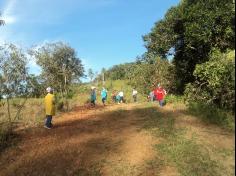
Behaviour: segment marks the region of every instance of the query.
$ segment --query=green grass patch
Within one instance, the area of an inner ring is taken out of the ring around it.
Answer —
[[[235,119],[233,114],[224,110],[201,103],[194,102],[196,103],[190,103],[188,106],[189,112],[194,115],[201,118],[204,121],[208,123],[216,124],[217,125],[231,131],[235,131]]]
[[[186,137],[187,128],[175,128],[175,122],[174,113],[165,113],[153,107],[154,108],[147,108],[145,111],[147,119],[144,124],[143,128],[160,139],[161,143],[154,146],[154,147],[157,152],[157,156],[162,156],[163,161],[163,165],[170,166],[174,166],[181,176],[218,176],[222,175],[222,170],[224,171],[222,164],[211,158],[210,154],[208,151],[207,146],[202,145],[197,143],[197,136],[192,134],[192,138],[188,139]],[[158,163],[159,159],[158,161],[152,163]]]
[[[168,138],[168,140],[161,144],[155,146],[158,151],[160,155],[161,154],[166,157],[168,163],[173,163],[176,167],[179,172],[182,176],[220,176],[220,170],[222,169],[217,163],[217,162],[211,159],[209,154],[206,149],[205,151],[203,146],[197,144],[194,139],[186,139],[183,137],[179,136],[175,136],[175,137]]]

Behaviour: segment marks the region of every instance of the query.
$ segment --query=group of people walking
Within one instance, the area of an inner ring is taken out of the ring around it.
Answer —
[[[53,93],[53,89],[50,87],[46,88],[47,94],[45,97],[45,111],[46,115],[45,128],[50,129],[52,128],[52,116],[56,115],[55,114],[55,98]],[[164,105],[164,98],[166,94],[166,93],[165,89],[162,88],[160,84],[158,84],[157,88],[150,92],[150,93],[148,96],[148,100],[151,101],[158,101],[161,107]],[[111,95],[112,101],[119,104],[125,102],[124,96],[124,92],[122,91],[113,91]],[[91,88],[90,99],[91,105],[94,106],[96,105],[96,101],[97,97],[96,92],[96,87],[92,86]],[[105,106],[107,99],[108,95],[108,91],[103,87],[101,91],[100,90],[101,95],[101,99],[104,106]],[[132,97],[134,102],[137,102],[138,90],[137,92],[136,88],[133,88],[132,93]]]
[[[115,103],[119,103],[117,104],[124,103],[125,103],[124,92],[122,91],[116,91],[114,90],[111,95],[112,102]],[[91,104],[94,105],[95,105],[96,97],[96,89],[95,87],[91,87]],[[103,87],[101,91],[101,96],[103,105],[105,105],[105,103],[107,99],[107,90]],[[133,101],[136,102],[137,102],[137,97],[138,91],[134,88],[132,92]]]
[[[92,107],[93,106],[95,106],[96,98],[97,100],[96,91],[96,87],[92,86],[91,88],[91,92],[90,97]],[[101,91],[101,97],[103,105],[105,106],[105,103],[107,99],[107,90],[103,87]]]

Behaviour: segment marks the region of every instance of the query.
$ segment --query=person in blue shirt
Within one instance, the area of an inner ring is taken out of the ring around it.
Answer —
[[[107,91],[103,86],[101,93],[102,102],[105,107],[105,103],[107,99]]]
[[[119,105],[120,104],[121,98],[119,94],[117,94],[116,97],[116,101]]]

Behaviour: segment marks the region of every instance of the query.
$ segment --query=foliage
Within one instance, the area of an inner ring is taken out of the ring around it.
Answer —
[[[201,102],[205,104],[218,106],[219,108],[228,109],[235,111],[235,51],[231,51],[226,53],[222,53],[215,49],[212,53],[209,61],[202,64],[197,65],[194,74],[196,80],[193,84],[188,84],[185,91],[186,100],[189,102],[196,101]]]
[[[30,84],[27,84],[27,88],[30,93],[31,97],[37,98],[41,97],[44,93],[44,89],[43,82],[42,78],[40,76],[36,76],[32,74],[29,74],[27,78],[28,82],[30,82]]]
[[[127,63],[125,64],[115,65],[111,68],[106,71],[105,76],[106,77],[112,80],[121,80],[125,79],[127,74],[129,73],[130,68],[132,65],[132,63]]]
[[[148,60],[143,59],[133,63],[124,64],[120,65],[117,65],[108,70],[105,75],[112,80],[128,80],[130,85],[137,88],[140,92],[147,94],[156,87],[158,83],[161,83],[164,88],[171,92],[175,91],[175,83],[174,72],[175,68],[167,59],[163,59],[156,57],[158,58],[152,58],[152,60],[148,59]]]
[[[213,47],[219,48],[222,52],[228,49],[234,49],[235,35],[234,36],[235,28],[234,20],[235,18],[235,8],[233,2],[230,0],[225,0],[223,4],[221,0],[198,0],[200,1],[192,0],[182,0],[178,6],[170,8],[163,19],[157,22],[150,33],[144,36],[145,45],[149,52],[162,57],[165,58],[170,54],[174,54],[173,62],[176,67],[176,75],[178,92],[183,92],[186,84],[194,81],[193,72],[196,64],[200,64],[208,60],[209,53]]]
[[[0,81],[1,81],[0,88],[1,93],[0,94],[7,96],[9,98],[16,96],[20,96],[24,95],[27,91],[26,87],[27,83],[27,70],[26,66],[27,60],[25,55],[22,51],[22,50],[16,47],[15,45],[11,44],[6,44],[2,49],[0,55],[1,59],[0,66],[0,74],[2,74]]]
[[[5,44],[0,51],[0,84],[0,95],[4,96],[7,100],[7,104],[8,124],[7,123],[9,134],[12,130],[12,124],[18,117],[19,119],[20,112],[21,112],[28,97],[27,96],[28,91],[27,86],[28,83],[27,76],[28,75],[26,66],[27,60],[25,55],[21,49],[20,49],[16,46],[12,44]],[[12,98],[16,98],[17,97],[24,97],[24,100],[22,104],[17,104],[17,110],[13,116],[11,111],[10,100],[12,100]]]
[[[56,42],[58,43],[48,43],[36,49],[32,49],[30,53],[31,53],[31,55],[35,57],[37,61],[37,64],[42,67],[42,72],[41,77],[45,79],[45,85],[49,86],[53,86],[57,90],[63,94],[67,94],[68,92],[69,87],[73,81],[79,81],[80,77],[84,75],[84,68],[82,64],[80,59],[76,56],[76,53],[74,49],[67,45],[61,42]]]
[[[94,78],[95,74],[91,68],[89,69],[88,70],[88,77],[90,78],[90,82],[92,82]]]

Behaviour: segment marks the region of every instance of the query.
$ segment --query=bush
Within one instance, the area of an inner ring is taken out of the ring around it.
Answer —
[[[221,53],[217,50],[214,50],[212,53],[209,61],[202,64],[197,65],[195,69],[194,74],[196,81],[187,85],[185,91],[185,100],[190,103],[196,101],[205,104],[213,106],[217,106],[218,108],[230,110],[235,112],[235,51],[231,51],[226,53]]]
[[[176,103],[183,102],[183,96],[179,96],[171,94],[167,94],[167,96],[165,98],[166,103]]]
[[[57,110],[62,111],[63,111],[64,107],[64,101],[63,100],[59,100],[57,103],[56,108],[57,106]]]

